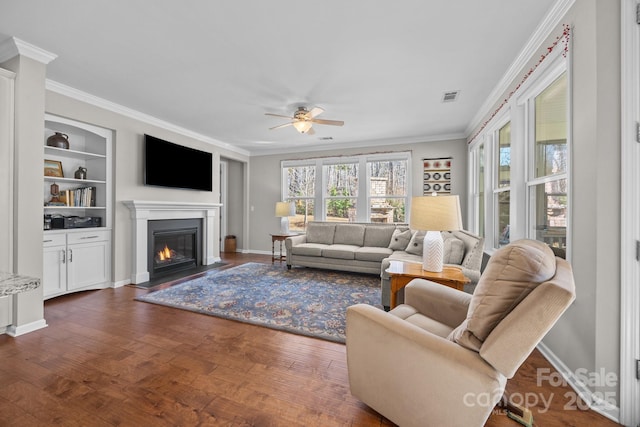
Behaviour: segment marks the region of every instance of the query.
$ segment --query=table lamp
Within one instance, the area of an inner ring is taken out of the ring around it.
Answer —
[[[441,272],[443,269],[443,261],[444,243],[442,238],[441,231],[447,231],[460,230],[462,227],[462,220],[458,195],[440,196],[434,194],[430,196],[413,197],[410,212],[410,228],[414,230],[426,231],[423,248],[423,270],[434,272]]]
[[[289,234],[289,216],[295,215],[295,207],[294,203],[290,202],[276,202],[275,215],[277,217],[281,217],[281,228],[280,230],[281,234]]]

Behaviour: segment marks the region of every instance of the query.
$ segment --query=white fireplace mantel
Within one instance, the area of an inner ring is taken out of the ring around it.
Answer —
[[[131,210],[133,230],[133,260],[131,282],[136,284],[149,281],[148,261],[147,256],[148,220],[175,219],[187,219],[202,218],[203,234],[202,251],[203,257],[202,261],[204,265],[209,265],[220,260],[219,253],[219,246],[215,239],[216,224],[214,220],[216,215],[222,204],[218,203],[195,203],[129,200],[122,203]]]

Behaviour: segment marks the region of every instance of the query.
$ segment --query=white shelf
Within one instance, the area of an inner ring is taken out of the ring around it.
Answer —
[[[76,210],[97,209],[106,209],[106,207],[102,206],[90,206],[85,207],[81,206],[44,206],[45,211],[46,210],[48,209],[53,210]]]
[[[74,150],[66,149],[55,147],[45,146],[45,155],[48,154],[55,156],[62,156],[68,158],[82,159],[86,160],[93,159],[105,159],[106,155]]]
[[[87,183],[94,184],[106,184],[106,181],[102,180],[81,179],[69,178],[54,177],[48,176],[44,176],[45,181],[65,183],[72,183],[83,184]]]

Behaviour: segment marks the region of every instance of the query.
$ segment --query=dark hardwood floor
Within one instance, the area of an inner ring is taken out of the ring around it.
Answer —
[[[0,426],[207,426],[384,426],[393,424],[350,395],[344,345],[133,300],[135,296],[150,291],[126,285],[122,288],[83,292],[53,299],[45,302],[45,316],[49,327],[15,338],[0,334]],[[563,397],[570,388],[536,387],[536,368],[551,366],[536,350],[506,387],[510,393],[530,393],[552,399],[551,409],[545,413],[542,405],[532,408],[536,426],[601,426],[618,425],[591,411],[562,409],[569,401]],[[246,262],[270,262],[270,256],[233,254],[222,254],[227,268]],[[487,426],[519,426],[501,413],[497,413],[488,420]]]

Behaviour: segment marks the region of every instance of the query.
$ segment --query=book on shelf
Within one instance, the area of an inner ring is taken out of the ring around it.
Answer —
[[[96,187],[80,187],[80,188],[65,190],[62,192],[65,202],[66,206],[73,207],[96,207]]]

